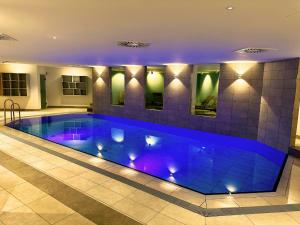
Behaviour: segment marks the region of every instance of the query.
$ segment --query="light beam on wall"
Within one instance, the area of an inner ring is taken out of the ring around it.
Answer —
[[[186,64],[176,63],[172,63],[170,64],[166,64],[166,65],[170,70],[176,79],[180,74],[181,74],[188,65]]]
[[[136,76],[138,73],[143,67],[144,66],[136,65],[125,65],[128,69],[131,74],[131,77],[134,77],[132,78],[136,77]]]
[[[238,78],[242,78],[243,75],[250,70],[253,66],[257,64],[257,62],[255,61],[229,61],[224,63],[230,64],[229,65],[237,74]]]
[[[94,69],[98,78],[102,76],[106,68],[105,66],[95,66]]]

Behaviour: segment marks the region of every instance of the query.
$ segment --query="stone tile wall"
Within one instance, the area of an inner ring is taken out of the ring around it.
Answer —
[[[296,88],[298,76],[299,59],[293,59],[289,60],[266,63],[264,68],[263,89],[261,100],[258,135],[258,140],[266,144],[282,150],[287,151],[292,142],[296,132],[296,127],[291,125],[296,125],[297,123],[299,104],[299,96],[297,101],[295,101],[296,93]]]

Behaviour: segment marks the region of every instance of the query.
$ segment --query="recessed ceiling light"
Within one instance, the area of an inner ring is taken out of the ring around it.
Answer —
[[[16,39],[6,34],[2,33],[0,33],[0,40],[3,41],[18,41]]]
[[[227,5],[226,10],[233,10],[235,8],[232,6],[228,6]]]
[[[148,47],[152,44],[143,42],[135,41],[119,41],[118,44],[118,46],[132,48],[143,48]]]
[[[55,40],[58,38],[56,36],[52,36],[52,39]]]

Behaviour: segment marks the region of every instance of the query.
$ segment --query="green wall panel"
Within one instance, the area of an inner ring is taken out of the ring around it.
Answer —
[[[210,96],[216,97],[216,99],[218,94],[219,78],[219,72],[210,72],[208,73],[198,73],[197,76],[196,95],[196,106],[201,104],[204,101]]]
[[[125,76],[124,72],[114,71],[112,71],[111,82],[112,94],[111,95],[111,101],[112,105],[124,105],[125,84]]]
[[[164,82],[164,77],[163,72],[159,71],[148,71],[146,77],[146,86],[145,93],[146,107],[149,108],[161,109],[163,106],[163,102]]]

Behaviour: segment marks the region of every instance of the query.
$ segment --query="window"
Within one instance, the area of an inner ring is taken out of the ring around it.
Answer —
[[[120,67],[113,67],[110,72],[111,76],[111,104],[114,105],[124,105],[125,86],[125,72],[124,68]]]
[[[195,115],[200,115],[214,117],[216,116],[217,104],[218,91],[219,83],[219,65],[199,65],[197,68],[196,73],[194,73],[193,83],[194,85],[193,97],[192,112]]]
[[[145,98],[145,106],[147,109],[151,109],[162,110],[163,108],[163,103],[164,83],[164,79],[165,67],[147,67],[146,79]]]

